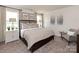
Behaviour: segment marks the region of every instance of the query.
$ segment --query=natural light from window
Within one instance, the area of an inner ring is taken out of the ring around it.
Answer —
[[[13,30],[18,29],[18,21],[19,23],[18,19],[19,19],[18,13],[19,12],[15,11],[6,10],[6,30]]]

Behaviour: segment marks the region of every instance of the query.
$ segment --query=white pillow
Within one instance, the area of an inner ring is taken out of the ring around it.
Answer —
[[[37,28],[38,26],[38,24],[34,23],[28,23],[26,24],[22,24],[22,29],[26,29],[33,28]]]
[[[67,34],[70,35],[74,35],[75,33],[76,32],[68,31]]]

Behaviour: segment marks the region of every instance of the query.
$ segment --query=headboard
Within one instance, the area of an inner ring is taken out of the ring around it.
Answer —
[[[19,20],[19,36],[21,39],[21,30],[24,29],[34,28],[38,28],[38,25],[36,20]]]
[[[38,23],[37,25],[36,21],[32,21],[34,20],[30,21],[20,21],[20,28],[23,29],[33,28],[37,28],[38,27]]]

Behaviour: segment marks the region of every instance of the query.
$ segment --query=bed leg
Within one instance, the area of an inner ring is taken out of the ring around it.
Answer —
[[[54,37],[53,35],[53,41],[54,39],[55,35]]]
[[[31,49],[29,49],[30,53],[31,53],[35,52]]]

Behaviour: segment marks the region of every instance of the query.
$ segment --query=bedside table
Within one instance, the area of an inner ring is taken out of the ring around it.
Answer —
[[[14,30],[12,31],[6,31],[5,43],[11,42],[12,41],[19,40],[19,30]]]

